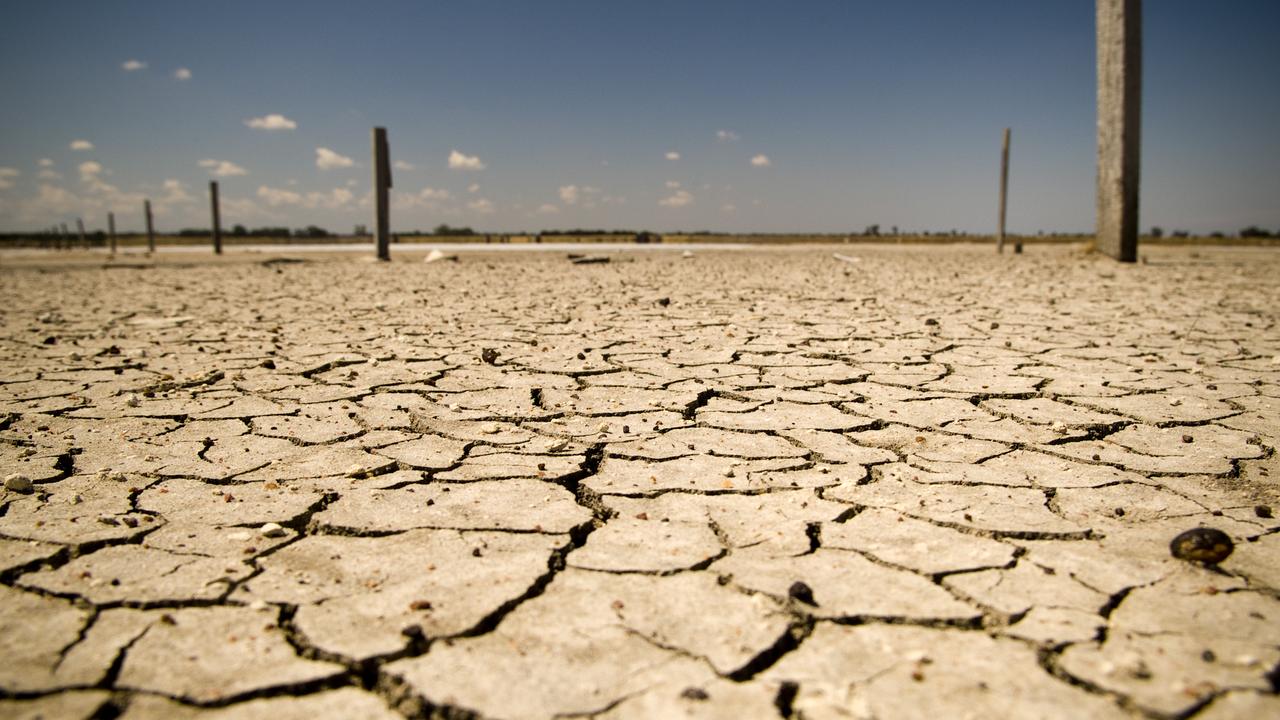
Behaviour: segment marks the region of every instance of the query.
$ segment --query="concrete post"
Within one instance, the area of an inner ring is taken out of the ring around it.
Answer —
[[[111,255],[116,254],[117,246],[114,212],[108,212],[108,231]]]
[[[389,261],[389,190],[392,184],[386,128],[376,127],[372,129],[373,179],[375,202],[375,213],[374,222],[377,259],[381,261]]]
[[[154,255],[155,249],[155,237],[153,223],[153,219],[150,201],[148,199],[144,201],[144,206],[146,229],[148,241],[148,252]]]
[[[997,249],[999,253],[1003,252],[1005,238],[1006,222],[1007,194],[1011,129],[1005,128],[1003,137],[999,198],[999,208],[997,238]]]
[[[78,217],[76,221],[77,225],[79,242],[82,249],[88,249],[88,243],[82,218]]]
[[[1096,17],[1098,94],[1097,99],[1098,161],[1097,186],[1097,248],[1115,259],[1126,262],[1136,262],[1139,228],[1139,192],[1141,101],[1141,0],[1096,0]]]
[[[214,252],[219,255],[222,254],[222,240],[220,224],[220,216],[218,182],[214,181],[210,181],[211,212],[212,214],[212,236]]]

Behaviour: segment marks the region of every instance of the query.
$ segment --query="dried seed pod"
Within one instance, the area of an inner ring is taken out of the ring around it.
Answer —
[[[1214,528],[1201,527],[1181,533],[1172,540],[1170,546],[1171,554],[1176,558],[1188,561],[1212,564],[1220,563],[1230,555],[1234,548],[1233,542],[1227,534]]]

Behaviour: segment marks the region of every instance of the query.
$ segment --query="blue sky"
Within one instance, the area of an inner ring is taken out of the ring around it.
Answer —
[[[387,126],[394,161],[393,230],[428,228],[443,222],[494,231],[566,227],[839,232],[866,227],[991,232],[995,225],[1000,131],[1013,127],[1009,227],[1014,232],[1090,230],[1094,221],[1095,123],[1094,4],[1088,0],[740,1],[475,0],[444,2],[63,2],[7,3],[0,26],[0,230],[36,228],[81,217],[98,228],[113,209],[122,228],[141,228],[141,198],[152,197],[161,230],[208,226],[207,182],[219,179],[225,225],[319,225],[346,232],[369,221],[370,127]],[[1280,230],[1280,42],[1280,4],[1270,0],[1146,2],[1142,225],[1205,232],[1257,224]]]

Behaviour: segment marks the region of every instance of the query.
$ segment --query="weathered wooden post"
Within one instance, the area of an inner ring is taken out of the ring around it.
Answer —
[[[1096,243],[1101,251],[1120,261],[1136,262],[1138,241],[1141,101],[1141,0],[1096,0],[1097,65],[1098,82],[1097,105],[1098,157]]]
[[[108,212],[108,231],[110,247],[110,254],[112,255],[116,254],[117,246],[114,212]]]
[[[153,223],[153,219],[150,201],[147,198],[144,202],[144,207],[146,227],[148,242],[148,252],[154,255],[155,249],[155,237]]]
[[[60,249],[66,250],[70,250],[71,246],[71,241],[67,225],[66,223],[60,223]]]
[[[221,235],[218,184],[217,181],[210,181],[211,212],[212,214],[212,234],[213,246],[215,254],[222,254],[222,239]]]
[[[77,217],[76,221],[77,225],[79,242],[82,249],[88,249],[88,243],[82,218]]]
[[[375,203],[375,236],[377,251],[377,259],[381,261],[389,261],[389,221],[388,192],[392,185],[391,171],[389,161],[389,149],[385,127],[375,127],[372,132],[372,147],[374,163],[373,176]]]
[[[1003,252],[1005,238],[1006,224],[1007,194],[1010,142],[1011,128],[1005,128],[1003,135],[1002,155],[999,196],[999,209],[997,239],[997,249],[999,253]]]

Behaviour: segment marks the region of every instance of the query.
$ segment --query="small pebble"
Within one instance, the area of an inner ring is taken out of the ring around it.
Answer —
[[[1194,443],[1194,437],[1189,434],[1185,434],[1181,436],[1181,441],[1186,444]]]
[[[1181,533],[1172,540],[1170,546],[1171,554],[1176,558],[1192,562],[1215,564],[1222,562],[1233,552],[1234,545],[1230,537],[1223,532],[1214,528],[1200,527]]]
[[[496,364],[499,357],[498,352],[492,348],[483,348],[481,352],[481,358],[484,363],[492,365]]]
[[[4,484],[5,488],[12,491],[22,493],[31,493],[34,489],[33,481],[28,477],[18,473],[14,473],[5,477]]]
[[[683,699],[695,701],[705,701],[709,699],[709,694],[703,689],[695,687],[687,687],[681,692],[681,696]]]
[[[805,583],[801,581],[797,581],[792,584],[788,590],[789,597],[795,600],[815,607],[818,605],[814,597],[812,589]]]
[[[269,538],[277,538],[286,536],[288,532],[285,528],[278,524],[273,522],[269,522],[261,526],[259,533],[263,536]]]
[[[1255,515],[1260,518],[1267,519],[1273,518],[1273,512],[1270,506],[1264,505],[1257,505],[1254,509]]]

